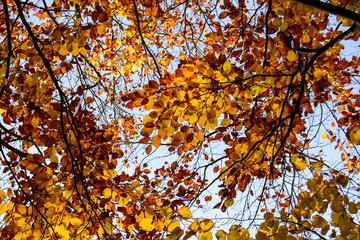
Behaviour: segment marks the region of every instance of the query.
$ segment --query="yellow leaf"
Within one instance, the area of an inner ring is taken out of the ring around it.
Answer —
[[[304,43],[308,43],[312,40],[311,39],[309,35],[305,33],[305,34],[302,35],[300,39],[301,42]]]
[[[71,224],[75,226],[78,226],[83,224],[81,220],[78,218],[71,218],[70,221]]]
[[[319,78],[323,77],[326,73],[326,71],[318,68],[317,67],[314,71],[313,75],[315,78]]]
[[[124,197],[120,197],[118,201],[118,203],[120,206],[121,207],[125,206],[129,201],[130,200]]]
[[[290,161],[297,172],[298,171],[304,171],[306,168],[308,164],[308,161],[304,158],[299,159],[299,154],[294,154],[293,156],[292,154]]]
[[[80,25],[82,19],[81,18],[77,18],[74,23],[74,27],[76,27]]]
[[[67,55],[68,52],[67,47],[65,42],[62,46],[61,44],[60,50],[58,51],[60,55],[64,56]]]
[[[0,215],[4,214],[7,210],[7,204],[1,203],[0,204]]]
[[[192,114],[189,119],[190,120],[188,120],[190,124],[195,124],[193,123],[197,122],[198,118],[197,114]]]
[[[185,98],[186,92],[184,91],[177,91],[175,95],[176,98],[180,100],[186,99]]]
[[[230,118],[226,118],[222,120],[221,125],[221,126],[226,127],[228,127],[230,125],[231,121],[231,119]]]
[[[73,48],[71,53],[72,53],[73,56],[77,56],[79,54],[79,50],[78,43],[74,42],[72,45]]]
[[[160,209],[160,214],[166,218],[169,219],[172,215],[173,214],[173,210],[169,207],[167,206],[165,206]]]
[[[327,136],[326,133],[323,133],[322,135],[322,139],[326,139]]]
[[[202,131],[197,131],[196,135],[199,141],[204,141],[204,132]]]
[[[351,127],[351,128],[349,132],[349,136],[348,138],[351,143],[355,145],[360,145],[360,125],[358,125]]]
[[[228,199],[230,200],[226,200],[224,203],[224,206],[227,208],[231,207],[234,203],[234,199]]]
[[[5,198],[6,200],[7,196],[5,192],[1,190],[0,191],[0,204]]]
[[[217,230],[216,236],[218,240],[226,240],[227,233],[225,231],[221,230],[219,230],[218,232]]]
[[[297,59],[297,55],[293,52],[295,51],[289,50],[291,51],[288,51],[287,55],[287,59],[290,61],[296,61]]]
[[[111,195],[111,189],[107,188],[103,191],[104,197],[105,198],[109,198]]]
[[[101,34],[102,33],[104,33],[106,29],[104,25],[105,24],[101,24],[97,26],[97,32]]]
[[[59,225],[54,227],[56,228],[54,229],[57,234],[62,238],[59,239],[70,239],[70,231],[68,230],[67,229],[64,225]]]
[[[313,165],[313,170],[316,171],[318,171],[322,169],[324,164],[325,163],[321,160],[317,162],[311,162],[312,167]]]
[[[168,227],[167,230],[168,232],[172,232],[179,228],[180,228],[180,223],[176,220],[172,222],[171,222]]]
[[[226,61],[223,66],[223,71],[227,74],[229,74],[231,71],[231,64],[229,60],[226,60]]]
[[[153,219],[151,218],[145,218],[141,220],[139,224],[139,225],[144,231],[151,232],[155,227],[155,225],[153,223]]]
[[[272,23],[273,25],[278,26],[280,25],[283,20],[283,18],[281,17],[278,17],[274,18],[274,19]]]
[[[200,233],[198,237],[198,240],[211,240],[212,238],[212,233],[210,232],[202,232],[204,233]]]
[[[203,232],[207,232],[213,228],[214,224],[212,221],[213,220],[207,219],[202,221],[201,220],[200,227]]]
[[[199,220],[195,220],[189,227],[189,229],[191,232],[195,232],[195,234],[198,230],[200,225],[200,221]]]
[[[182,207],[177,211],[182,218],[186,219],[190,218],[192,214],[190,210],[185,206]]]
[[[231,229],[227,237],[228,239],[229,240],[236,240],[241,239],[240,233],[239,233],[237,229],[233,229],[232,231]]]

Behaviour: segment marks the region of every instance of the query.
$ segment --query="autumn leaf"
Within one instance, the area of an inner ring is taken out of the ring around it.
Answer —
[[[190,218],[192,214],[190,210],[185,206],[182,207],[177,211],[182,218],[186,219]]]
[[[356,145],[360,145],[360,125],[351,125],[353,126],[349,127],[347,133],[348,139],[352,144]]]
[[[139,224],[139,225],[144,231],[151,232],[155,227],[154,222],[153,224],[153,219],[151,218],[145,218],[141,220]]]
[[[308,161],[304,158],[302,157],[298,154],[295,154],[291,156],[290,162],[291,162],[293,166],[296,171],[304,171],[308,165]]]
[[[211,230],[213,228],[214,224],[212,220],[207,219],[200,222],[200,228],[203,232],[207,232]]]
[[[229,60],[226,60],[226,61],[223,66],[223,71],[227,74],[229,74],[231,71],[231,64]]]
[[[174,221],[172,221],[167,228],[168,232],[172,232],[177,231],[180,229],[180,223],[176,220]]]
[[[203,232],[199,233],[198,238],[198,240],[211,240],[212,238],[212,234],[209,230],[208,232]]]
[[[287,57],[286,58],[290,61],[296,61],[297,59],[297,57],[295,53],[293,52],[295,51],[290,50],[289,52],[288,50]]]
[[[170,207],[166,206],[163,206],[160,210],[160,214],[166,218],[168,219],[172,216],[173,212],[173,211]]]
[[[79,226],[83,224],[83,222],[78,218],[71,218],[70,221],[71,224],[75,226]]]

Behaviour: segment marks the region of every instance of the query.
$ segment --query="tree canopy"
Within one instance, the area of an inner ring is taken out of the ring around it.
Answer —
[[[359,169],[360,119],[359,73],[360,61],[357,47],[360,34],[360,2],[356,0],[255,0],[251,1],[213,0],[202,1],[196,0],[3,0],[0,9],[0,150],[2,187],[0,193],[1,239],[8,239],[198,239],[202,240],[279,239],[360,239]]]

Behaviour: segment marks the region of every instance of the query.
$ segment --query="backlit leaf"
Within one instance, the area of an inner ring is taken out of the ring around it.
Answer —
[[[360,145],[360,125],[355,125],[351,127],[350,127],[348,131],[348,138],[351,143],[355,145]]]
[[[160,214],[166,218],[169,219],[172,215],[173,214],[173,210],[169,207],[167,206],[165,206],[160,209]]]
[[[182,207],[177,211],[182,218],[186,219],[190,218],[192,214],[190,210],[185,206]]]
[[[75,226],[79,226],[83,224],[81,220],[78,218],[71,218],[70,221],[71,224]]]
[[[290,50],[289,52],[288,50],[287,57],[286,58],[290,61],[296,61],[297,59],[297,55],[293,52],[295,51]]]
[[[308,165],[308,161],[304,158],[302,156],[301,158],[299,154],[295,154],[291,156],[290,162],[291,162],[293,166],[296,171],[304,171]]]
[[[144,231],[151,232],[155,227],[154,222],[153,224],[153,219],[151,218],[145,218],[141,220],[139,224],[139,225]]]
[[[212,234],[209,230],[208,232],[203,232],[199,233],[198,238],[198,240],[211,240],[212,238]]]
[[[229,60],[226,60],[226,61],[223,66],[223,71],[227,74],[229,74],[231,71],[231,64]]]
[[[201,221],[200,226],[201,230],[204,232],[210,231],[213,228],[214,224],[212,220],[208,219]]]

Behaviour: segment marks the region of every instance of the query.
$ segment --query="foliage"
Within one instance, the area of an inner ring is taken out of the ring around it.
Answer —
[[[1,239],[196,239],[205,240],[215,238],[223,240],[252,239],[356,239],[360,238],[359,168],[360,120],[359,71],[360,59],[355,53],[343,50],[346,43],[358,41],[360,34],[360,2],[353,0],[333,0],[326,2],[310,0],[203,1],[151,0],[110,0],[88,1],[70,0],[38,1],[2,0],[0,11],[0,100],[1,158],[4,186],[0,191]]]

